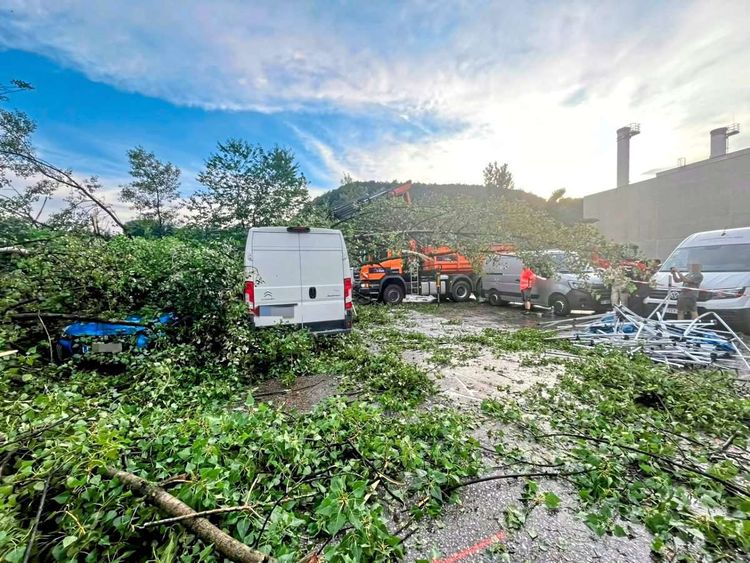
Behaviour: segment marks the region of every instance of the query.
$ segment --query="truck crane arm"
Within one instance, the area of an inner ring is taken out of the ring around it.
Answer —
[[[358,215],[360,209],[366,205],[384,197],[403,197],[406,202],[410,204],[411,200],[409,193],[413,186],[410,180],[405,183],[392,189],[382,191],[375,194],[363,197],[356,200],[337,207],[332,210],[333,217],[339,221],[334,226],[347,221]]]

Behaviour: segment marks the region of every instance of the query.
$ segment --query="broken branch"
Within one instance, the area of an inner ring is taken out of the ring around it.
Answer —
[[[750,491],[736,484],[711,474],[703,470],[696,466],[687,465],[661,455],[652,453],[641,449],[621,444],[611,442],[607,440],[579,434],[571,433],[553,433],[539,436],[535,438],[556,437],[570,437],[607,445],[647,456],[651,458],[668,464],[680,469],[700,475],[723,485],[726,489],[735,493],[746,497],[750,497]]]
[[[587,469],[570,472],[537,472],[513,474],[495,475],[471,479],[451,486],[444,490],[447,492],[451,492],[459,488],[479,483],[495,480],[519,478],[532,477],[564,477],[582,474],[592,471],[592,469]]]
[[[242,563],[270,563],[274,561],[271,557],[255,550],[235,539],[211,523],[205,518],[196,515],[193,509],[163,489],[129,472],[109,467],[105,467],[104,472],[108,477],[118,480],[130,490],[135,493],[144,497],[147,501],[174,517],[190,516],[182,521],[183,525],[205,542],[213,544],[219,552],[230,560]]]
[[[17,436],[13,439],[0,444],[0,448],[4,448],[10,445],[29,439],[57,426],[70,419],[70,416],[65,416],[53,422],[38,429],[26,432]]]
[[[140,529],[144,529],[161,525],[184,521],[184,520],[217,514],[245,511],[255,512],[254,508],[250,505],[240,505],[242,506],[227,507],[207,510],[190,514],[185,514],[178,516],[152,521],[139,526]]]
[[[23,560],[23,563],[27,563],[30,559],[34,546],[38,527],[42,514],[50,482],[52,475],[52,471],[48,475],[44,485],[41,498],[35,518],[32,526],[30,538],[26,548]]]

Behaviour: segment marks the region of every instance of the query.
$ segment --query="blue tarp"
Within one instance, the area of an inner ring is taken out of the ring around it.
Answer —
[[[58,344],[69,354],[74,354],[73,347],[75,339],[83,337],[122,337],[135,336],[135,347],[139,349],[145,348],[153,337],[155,332],[149,327],[157,327],[173,323],[177,319],[173,313],[163,313],[154,319],[146,320],[141,316],[131,315],[122,320],[132,323],[143,323],[142,327],[128,324],[119,324],[115,322],[74,322],[63,329],[62,337],[58,340]],[[88,346],[81,351],[85,354],[88,350]]]

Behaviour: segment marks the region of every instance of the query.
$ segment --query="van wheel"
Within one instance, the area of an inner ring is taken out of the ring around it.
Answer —
[[[488,295],[488,301],[490,305],[495,306],[499,306],[503,304],[503,300],[501,298],[500,294],[495,290],[491,290]]]
[[[458,302],[465,302],[470,299],[471,291],[471,286],[469,282],[465,280],[459,280],[452,284],[451,289],[451,297],[453,301]]]
[[[567,316],[571,311],[570,305],[567,299],[564,295],[560,294],[553,294],[549,300],[549,306],[552,307],[554,314],[560,316]]]
[[[399,304],[403,301],[405,294],[404,289],[399,285],[395,284],[391,284],[386,287],[383,291],[383,300],[385,304],[391,305],[395,305]]]

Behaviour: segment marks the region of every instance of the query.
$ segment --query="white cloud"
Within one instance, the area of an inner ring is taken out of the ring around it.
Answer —
[[[330,141],[313,128],[297,125],[297,133],[304,144],[318,154],[333,184],[345,170],[358,178],[479,182],[483,166],[490,160],[508,161],[519,186],[544,195],[563,185],[575,196],[614,186],[616,128],[633,121],[641,122],[643,133],[633,140],[631,178],[637,181],[643,171],[674,165],[680,156],[692,161],[708,156],[708,130],[735,120],[750,122],[750,84],[744,76],[750,65],[750,2],[597,3],[489,4],[446,2],[327,4],[324,10],[314,3],[182,2],[131,2],[126,10],[118,3],[11,0],[10,7],[0,11],[0,45],[40,52],[85,72],[91,78],[181,104],[232,110],[334,110],[358,117],[388,113],[421,136],[406,135],[395,126],[375,130],[369,140],[352,143]]]

